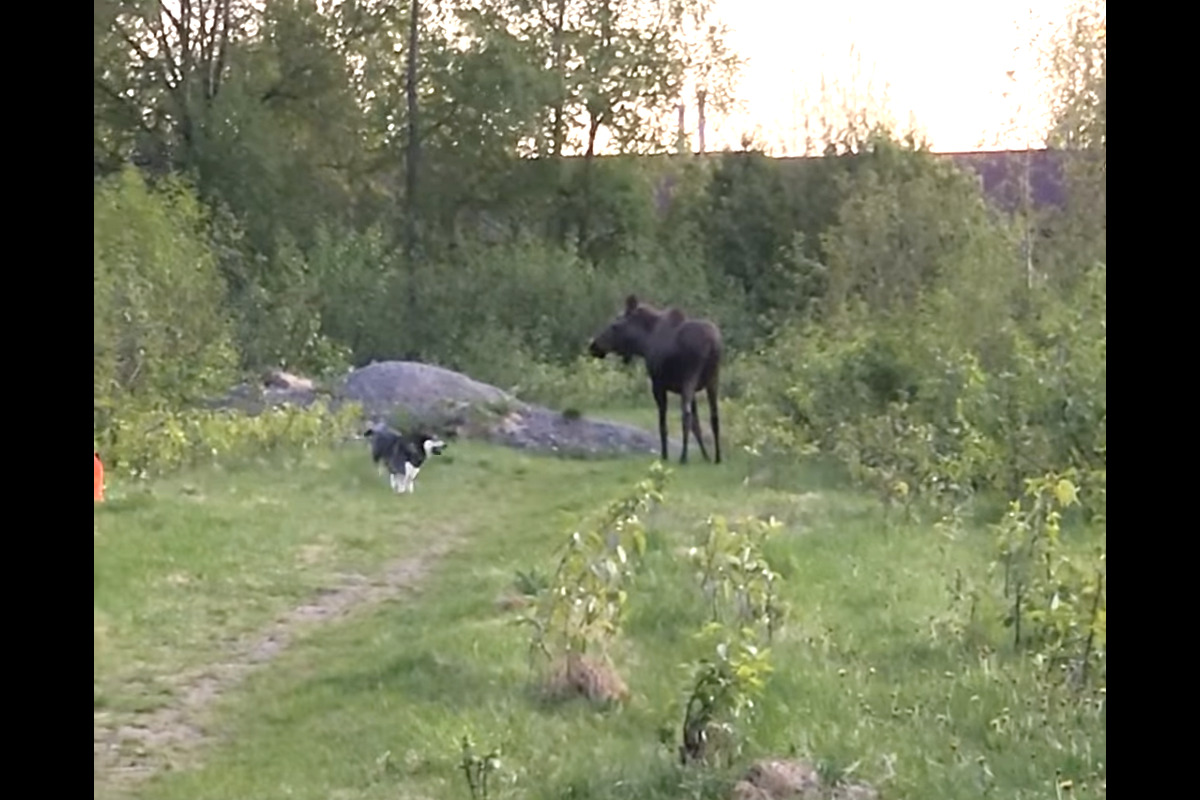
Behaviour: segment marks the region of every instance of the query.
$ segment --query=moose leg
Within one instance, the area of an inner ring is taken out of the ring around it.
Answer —
[[[694,406],[694,390],[685,385],[681,390],[682,434],[682,446],[680,464],[686,464],[688,455],[688,443],[691,426],[691,410]]]
[[[711,460],[710,459],[704,444],[701,428],[698,418],[697,401],[694,394],[690,406],[690,415],[691,429],[703,457],[706,462]]]
[[[666,419],[668,402],[666,389],[658,384],[652,386],[653,395],[658,409],[658,417],[661,446],[661,461],[668,461],[667,436],[667,423]]]
[[[706,390],[710,414],[710,421],[714,439],[715,463],[720,465],[721,461],[719,413],[718,412],[718,384],[715,378],[707,385]]]

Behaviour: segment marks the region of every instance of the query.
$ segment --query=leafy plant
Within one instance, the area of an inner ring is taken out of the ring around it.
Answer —
[[[527,571],[519,570],[515,573],[514,585],[519,593],[528,597],[534,597],[549,588],[549,577],[535,567]]]
[[[708,761],[723,750],[730,761],[740,753],[740,739],[736,726],[754,709],[771,669],[768,649],[762,649],[754,642],[759,633],[749,628],[730,628],[719,623],[709,623],[697,636],[710,642],[712,655],[699,659],[693,667],[690,692],[685,703],[679,750],[681,764]]]
[[[255,416],[232,410],[190,409],[175,412],[168,409],[125,410],[94,438],[94,446],[103,455],[107,470],[141,480],[199,462],[220,462],[262,454],[284,448],[307,448],[343,440],[353,432],[361,416],[361,410],[356,404],[346,404],[335,411],[319,402],[307,408],[289,405],[266,409]]]
[[[701,541],[688,552],[710,610],[710,620],[697,634],[712,655],[704,656],[691,665],[690,689],[684,706],[679,751],[681,762],[707,761],[723,750],[728,760],[740,753],[742,737],[739,727],[761,693],[770,668],[769,645],[784,613],[776,592],[780,576],[772,568],[764,552],[765,541],[782,526],[777,520],[747,517],[730,526],[723,516],[708,517]]]
[[[93,239],[94,285],[94,427],[101,432],[130,407],[178,407],[229,385],[237,365],[232,326],[225,309],[226,287],[205,234],[209,214],[186,184],[171,178],[151,188],[132,167],[94,185]]]
[[[772,569],[764,553],[764,545],[769,536],[781,528],[781,524],[774,518],[745,517],[731,527],[723,516],[715,515],[706,520],[705,531],[698,544],[689,550],[689,557],[697,570],[701,589],[711,610],[710,622],[763,627],[769,644],[783,614],[778,595],[779,574]]]
[[[1025,499],[1013,500],[1003,520],[996,528],[998,556],[997,565],[1002,575],[1002,597],[1007,601],[1004,624],[1012,629],[1014,647],[1032,648],[1036,658],[1048,667],[1062,667],[1078,682],[1086,680],[1090,668],[1106,662],[1106,605],[1105,588],[1106,544],[1100,543],[1089,557],[1070,552],[1062,540],[1062,512],[1078,502],[1078,489],[1069,474],[1049,473],[1026,481]]]
[[[546,588],[541,591],[533,613],[522,618],[521,622],[532,626],[531,654],[540,653],[551,659],[556,655],[564,658],[581,657],[605,645],[618,632],[627,603],[626,587],[635,561],[645,552],[646,540],[641,514],[660,501],[669,470],[656,460],[645,479],[639,482],[624,496],[613,501],[593,523],[571,532],[563,546],[558,565]]]
[[[476,745],[469,734],[464,734],[460,741],[461,754],[460,763],[460,768],[463,773],[473,800],[489,800],[489,780],[501,767],[499,747],[494,747],[486,755],[479,755],[476,751]]]

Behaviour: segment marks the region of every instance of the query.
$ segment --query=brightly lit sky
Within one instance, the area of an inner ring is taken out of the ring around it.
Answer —
[[[739,95],[744,101],[743,111],[724,119],[708,118],[707,149],[739,148],[743,133],[757,130],[757,139],[775,154],[801,154],[804,139],[803,124],[806,91],[812,104],[819,93],[821,77],[857,91],[859,96],[881,96],[886,84],[891,115],[904,127],[912,117],[938,152],[1039,146],[1039,135],[1027,123],[1039,113],[1030,100],[1035,67],[1030,47],[1031,24],[1064,19],[1065,0],[863,0],[830,3],[807,0],[715,0],[718,13],[733,29],[731,44],[750,61],[743,74]],[[688,106],[686,126],[695,132],[695,109]],[[1011,131],[1013,119],[1024,123],[1025,130]],[[1013,69],[1015,81],[1005,75]]]

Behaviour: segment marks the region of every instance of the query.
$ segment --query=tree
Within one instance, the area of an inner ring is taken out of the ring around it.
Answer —
[[[412,0],[410,9],[405,88],[406,106],[408,117],[408,140],[406,144],[406,199],[408,220],[405,241],[406,253],[411,264],[416,246],[418,211],[417,186],[420,153],[417,88],[418,40],[420,7],[419,0]]]
[[[183,403],[227,386],[236,362],[231,329],[224,307],[225,287],[207,238],[207,214],[190,189],[176,180],[167,179],[156,189],[149,188],[136,170],[128,169],[99,181],[94,189],[94,395],[97,427],[102,428],[118,404]]]
[[[843,194],[835,223],[821,234],[829,270],[828,311],[837,313],[853,299],[861,299],[874,314],[913,309],[925,291],[934,286],[970,286],[960,277],[968,269],[975,284],[987,280],[997,258],[1009,250],[1004,227],[995,223],[973,177],[940,159],[912,139],[898,143],[883,133],[876,133],[861,153],[841,157],[858,163],[842,175]]]
[[[680,17],[681,34],[676,40],[684,67],[685,94],[680,97],[681,103],[689,97],[695,99],[697,115],[697,148],[700,153],[706,152],[706,121],[709,112],[728,113],[736,104],[736,91],[746,60],[727,45],[729,27],[715,16],[713,0],[692,0],[692,2],[675,2],[672,6],[672,13]]]
[[[137,124],[153,152],[142,155],[159,161],[159,167],[189,165],[198,129],[205,112],[219,94],[228,75],[230,51],[254,30],[258,14],[253,3],[237,0],[182,0],[170,4],[157,0],[138,2],[134,0],[98,0],[94,7],[94,33],[98,40],[94,55],[94,91],[101,100],[105,117],[120,117]]]
[[[724,109],[731,103],[741,60],[724,44],[728,29],[715,17],[712,0],[504,0],[490,3],[476,0],[465,5],[460,14],[476,42],[487,40],[487,31],[508,30],[520,43],[520,53],[549,80],[539,90],[538,127],[531,139],[531,153],[557,157],[572,151],[592,156],[606,143],[619,152],[669,152],[675,136],[670,113],[686,88],[705,94],[710,107]]]
[[[1043,63],[1050,81],[1049,103],[1051,111],[1051,126],[1047,136],[1047,146],[1067,150],[1066,174],[1068,189],[1068,209],[1059,234],[1071,243],[1072,253],[1065,256],[1058,270],[1068,281],[1097,263],[1106,261],[1106,0],[1086,0],[1071,12],[1063,26],[1054,31],[1043,51]]]
[[[1042,62],[1050,81],[1049,101],[1052,123],[1046,139],[1049,146],[1103,154],[1106,150],[1106,0],[1086,0],[1070,12],[1064,24],[1052,33],[1042,55]]]

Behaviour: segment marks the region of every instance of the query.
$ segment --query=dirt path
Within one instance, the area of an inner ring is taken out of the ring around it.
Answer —
[[[209,738],[204,726],[211,703],[284,650],[296,637],[316,624],[342,619],[415,588],[438,560],[452,548],[456,540],[444,537],[419,553],[389,562],[381,574],[371,579],[358,575],[346,576],[341,586],[321,591],[312,602],[290,609],[265,628],[241,639],[224,659],[177,676],[177,692],[166,706],[144,713],[94,712],[94,787],[96,798],[121,796],[143,780],[163,770],[190,766],[195,762],[199,749]]]

